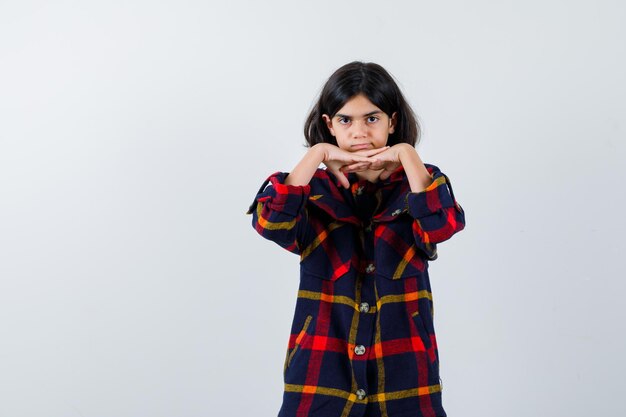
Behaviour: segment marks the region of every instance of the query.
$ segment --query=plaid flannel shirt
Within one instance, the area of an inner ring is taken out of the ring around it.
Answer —
[[[433,319],[434,311],[427,262],[437,259],[437,245],[465,227],[464,209],[455,200],[450,180],[435,165],[425,164],[434,181],[422,192],[412,192],[402,165],[386,180],[375,183],[359,179],[355,173],[349,173],[350,189],[342,188],[335,175],[319,167],[308,185],[298,186],[283,184],[288,173],[276,172],[265,180],[246,214],[252,214],[252,226],[263,237],[300,256],[300,282],[283,371],[284,391],[279,417],[391,417],[446,417],[441,398],[442,383],[439,373],[439,359]],[[364,189],[374,195],[379,205],[368,220],[357,216],[355,208]]]

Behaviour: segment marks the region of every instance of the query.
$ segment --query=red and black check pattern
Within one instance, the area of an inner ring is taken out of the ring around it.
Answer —
[[[300,186],[283,184],[288,173],[277,172],[269,176],[260,188],[247,213],[252,215],[252,225],[261,236],[300,256],[300,282],[294,316],[284,364],[284,395],[279,417],[419,417],[446,417],[441,400],[441,380],[439,374],[439,358],[435,334],[433,301],[428,272],[428,262],[437,259],[437,244],[450,238],[465,227],[465,211],[455,200],[450,180],[435,165],[425,164],[434,181],[422,192],[411,192],[405,171],[401,166],[386,180],[373,183],[359,179],[353,172],[348,175],[352,187],[345,190],[331,172],[319,168],[308,185]],[[360,201],[369,201],[374,209],[364,217]]]

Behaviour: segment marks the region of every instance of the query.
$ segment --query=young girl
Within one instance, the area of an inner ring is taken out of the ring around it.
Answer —
[[[309,150],[290,173],[276,171],[264,181],[247,213],[252,215],[252,225],[261,236],[300,256],[300,283],[284,366],[284,395],[278,417],[364,417],[446,417],[442,402],[439,359],[433,319],[434,310],[427,263],[437,259],[437,244],[448,239],[465,227],[464,209],[455,200],[450,180],[437,166],[423,163],[415,149],[420,130],[414,114],[391,76],[379,64],[352,62],[338,69],[328,80],[306,121],[304,130]]]

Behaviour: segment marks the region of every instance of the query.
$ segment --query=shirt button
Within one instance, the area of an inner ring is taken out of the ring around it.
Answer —
[[[370,263],[366,268],[366,273],[371,273],[375,270],[375,266],[374,265]]]
[[[362,345],[357,345],[356,347],[355,345],[354,351],[356,355],[363,355],[365,352],[365,347]]]
[[[390,215],[395,216],[399,215],[402,211],[401,209],[397,209]]]
[[[366,302],[362,302],[359,307],[360,312],[365,313],[367,313],[369,310],[369,304]]]
[[[365,398],[366,394],[366,392],[362,389],[358,389],[356,392],[357,397],[359,400],[363,400]]]

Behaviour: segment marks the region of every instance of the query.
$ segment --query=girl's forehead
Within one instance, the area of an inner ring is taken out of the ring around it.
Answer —
[[[378,112],[382,113],[382,110],[372,103],[365,95],[361,93],[351,98],[337,111],[337,115],[340,114],[344,116],[354,116],[352,117],[365,116],[370,115]]]

